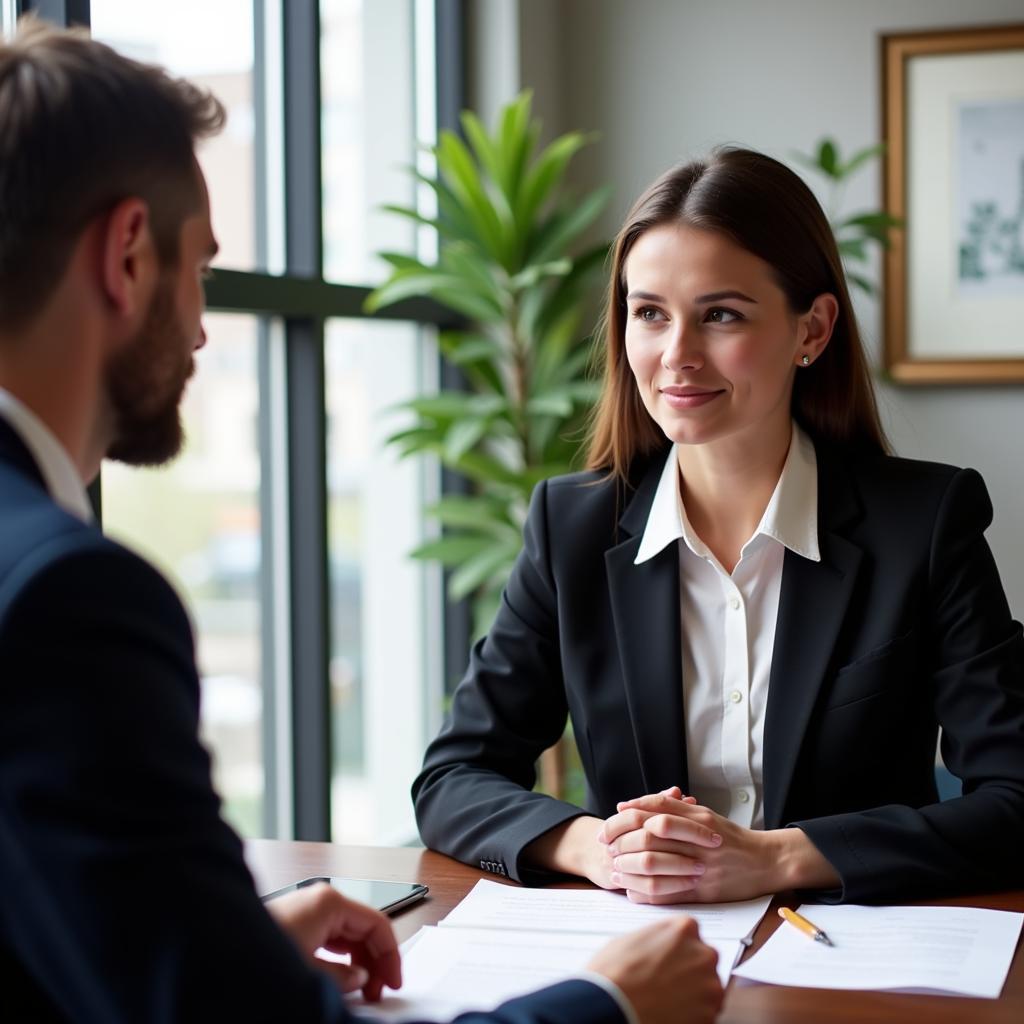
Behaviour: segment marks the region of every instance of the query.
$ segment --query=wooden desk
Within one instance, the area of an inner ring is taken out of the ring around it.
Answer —
[[[998,1000],[788,988],[757,984],[734,978],[730,983],[720,1024],[866,1024],[1020,1024],[1024,1019],[1024,952],[1018,949],[1002,995]],[[315,843],[254,840],[246,844],[246,856],[261,892],[267,892],[305,877],[330,874],[420,882],[430,887],[428,898],[398,914],[393,921],[400,941],[412,936],[422,925],[435,924],[451,910],[480,878],[500,879],[430,851],[348,846]],[[951,904],[987,907],[1024,912],[1024,891],[947,901]],[[753,949],[758,949],[780,923],[773,906],[756,931]],[[584,887],[570,883],[562,887]]]

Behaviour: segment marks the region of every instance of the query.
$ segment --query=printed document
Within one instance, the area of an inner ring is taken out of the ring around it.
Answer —
[[[683,904],[660,906],[633,904],[621,893],[597,890],[522,889],[482,879],[460,904],[440,923],[441,927],[466,927],[597,933],[608,937],[632,931],[685,912],[697,921],[702,939],[749,939],[772,901],[770,896],[742,902],[715,904]]]
[[[1021,931],[1024,914],[964,907],[807,906],[798,911],[826,933],[834,944],[833,949],[812,940],[793,927],[782,923],[758,952],[734,971],[736,976],[780,985],[840,989],[920,991],[997,998],[1005,981]]]
[[[623,894],[584,890],[523,889],[481,880],[467,897],[437,927],[425,927],[403,945],[403,989],[387,993],[380,1004],[351,1003],[359,1013],[375,1019],[396,1022],[408,1019],[444,1021],[470,1009],[490,1010],[507,1000],[572,977],[578,977],[597,951],[616,936],[686,912],[698,921],[702,938],[719,953],[718,970],[723,986],[770,902],[770,897],[736,904],[653,907],[630,903]]]

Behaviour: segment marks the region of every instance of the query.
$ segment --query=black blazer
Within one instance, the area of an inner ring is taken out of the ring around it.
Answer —
[[[10,427],[0,419],[0,920],[0,1016],[5,1021],[123,1024],[217,1021],[353,1022],[325,976],[309,967],[258,900],[237,837],[220,817],[207,755],[197,740],[199,692],[191,631],[184,609],[169,584],[147,563],[58,508],[46,493],[37,466]],[[576,980],[506,1004],[492,1014],[467,1014],[469,1022],[621,1024],[622,1016],[610,995],[591,983]]]
[[[993,514],[984,484],[975,471],[888,457],[859,457],[818,444],[820,563],[786,552],[765,721],[763,769],[765,826],[799,825],[842,876],[842,888],[822,898],[867,903],[1024,884],[1024,638],[1012,618],[984,534]],[[422,837],[433,848],[528,883],[545,879],[521,859],[523,848],[545,831],[581,813],[580,808],[533,792],[537,756],[560,737],[569,713],[587,780],[586,810],[602,818],[614,815],[616,802],[677,785],[688,791],[681,675],[678,557],[674,544],[643,564],[633,565],[663,465],[664,455],[637,470],[633,492],[591,473],[557,478],[537,486],[526,522],[524,542],[492,629],[474,649],[446,726],[429,748],[413,792]],[[937,729],[942,726],[945,764],[963,781],[963,797],[939,804],[933,775]]]

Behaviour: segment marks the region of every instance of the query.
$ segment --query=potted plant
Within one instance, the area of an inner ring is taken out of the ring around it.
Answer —
[[[467,389],[416,397],[403,404],[414,422],[387,439],[404,457],[430,453],[470,482],[470,493],[446,496],[427,510],[444,528],[444,534],[413,551],[414,558],[437,560],[449,569],[448,592],[451,600],[472,599],[476,634],[482,634],[489,626],[521,543],[521,530],[531,491],[540,479],[571,470],[584,439],[586,418],[597,396],[598,384],[587,374],[591,348],[588,329],[594,317],[587,298],[608,246],[581,247],[580,239],[602,211],[610,191],[604,187],[581,197],[567,189],[564,178],[571,159],[591,138],[576,131],[561,135],[538,153],[540,123],[531,117],[531,94],[526,91],[502,110],[495,129],[489,133],[475,114],[464,111],[461,120],[466,142],[453,132],[443,131],[435,148],[437,176],[414,175],[436,194],[438,214],[431,219],[408,207],[387,206],[393,213],[434,227],[440,240],[437,262],[430,266],[406,254],[381,253],[392,269],[388,278],[366,301],[371,312],[410,296],[428,295],[466,318],[466,328],[440,333],[441,354],[464,373]]]

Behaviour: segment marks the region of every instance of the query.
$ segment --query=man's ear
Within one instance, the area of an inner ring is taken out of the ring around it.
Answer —
[[[101,228],[100,247],[101,286],[113,312],[129,319],[146,306],[153,287],[152,281],[157,269],[157,259],[151,231],[148,203],[138,198],[127,198],[115,205],[106,218],[105,228]]]

